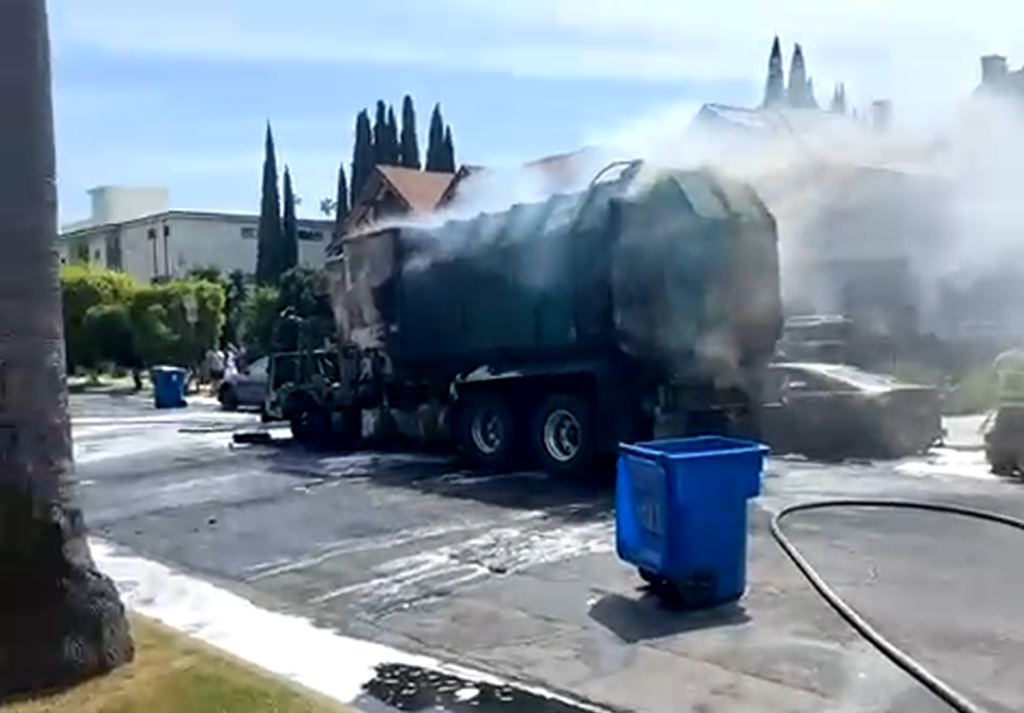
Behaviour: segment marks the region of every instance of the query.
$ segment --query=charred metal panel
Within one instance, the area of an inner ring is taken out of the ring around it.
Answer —
[[[396,369],[448,369],[454,373],[467,365],[577,357],[603,350],[623,352],[663,372],[684,377],[723,374],[772,355],[781,323],[776,229],[774,219],[751,188],[720,181],[707,172],[665,172],[646,170],[595,184],[587,190],[431,228],[404,228],[344,241],[344,270],[336,267],[333,287],[342,341],[365,347],[385,347]]]
[[[343,241],[339,256],[330,261],[328,271],[332,302],[339,330],[340,343],[356,345],[363,348],[384,348],[387,335],[394,324],[391,295],[395,266],[395,255],[398,231],[384,230],[375,233],[350,237]]]

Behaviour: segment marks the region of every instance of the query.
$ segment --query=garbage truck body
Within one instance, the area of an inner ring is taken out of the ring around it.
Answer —
[[[455,444],[479,468],[491,469],[529,463],[553,473],[579,473],[623,442],[670,435],[721,433],[757,437],[762,378],[780,335],[782,321],[776,224],[772,215],[751,187],[702,171],[664,171],[634,161],[617,177],[593,182],[586,190],[440,224],[389,228],[344,237],[327,270],[338,337],[337,368],[291,387],[281,408],[299,438],[359,439],[401,437]]]

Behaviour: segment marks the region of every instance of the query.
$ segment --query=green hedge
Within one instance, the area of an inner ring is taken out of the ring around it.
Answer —
[[[156,285],[141,285],[124,273],[78,265],[69,265],[62,268],[65,333],[69,373],[84,370],[93,371],[109,367],[144,368],[161,362],[194,367],[200,363],[205,352],[219,343],[224,323],[225,290],[222,285],[202,279],[182,279]],[[187,320],[186,303],[189,296],[194,297],[197,307],[197,319],[194,325]]]
[[[299,267],[285,273],[277,285],[248,289],[240,272],[224,277],[215,269],[195,270],[188,277],[153,285],[140,284],[124,273],[81,265],[67,265],[61,269],[69,373],[145,368],[161,363],[191,367],[199,366],[206,352],[224,341],[238,342],[252,354],[265,354],[277,349],[296,349],[297,336],[289,331],[290,322],[278,318],[284,309],[304,318],[304,342],[317,346],[333,334],[334,325],[322,270]],[[189,321],[185,303],[193,297],[197,306],[196,324]]]

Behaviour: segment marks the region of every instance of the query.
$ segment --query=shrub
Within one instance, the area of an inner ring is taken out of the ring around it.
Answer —
[[[256,287],[242,309],[242,339],[246,349],[256,355],[264,355],[273,351],[276,323],[278,319],[280,296],[279,290],[275,287],[269,286]]]
[[[147,367],[162,362],[194,368],[200,364],[206,352],[218,345],[224,321],[224,291],[220,285],[202,280],[174,280],[162,284],[142,287],[137,290],[131,302],[130,311],[142,362]],[[194,299],[197,307],[195,324],[189,320],[186,303],[189,298]]]
[[[61,280],[67,364],[70,373],[90,361],[88,341],[83,332],[86,314],[92,308],[103,305],[127,305],[138,286],[131,276],[123,273],[81,265],[66,265],[61,267]]]
[[[135,346],[136,339],[128,306],[123,303],[94,305],[87,310],[81,323],[81,332],[84,343],[83,366],[92,369],[96,369],[103,365],[119,366],[129,368],[137,367],[139,361]]]

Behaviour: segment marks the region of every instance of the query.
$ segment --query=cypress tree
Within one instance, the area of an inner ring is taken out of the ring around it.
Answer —
[[[809,108],[811,103],[808,93],[808,81],[805,62],[802,48],[799,43],[795,44],[790,66],[788,86],[786,92],[787,105],[794,108]]]
[[[785,81],[780,40],[776,35],[771,48],[768,65],[768,70],[762,107],[776,107],[785,101]]]
[[[359,198],[374,169],[375,161],[372,130],[368,110],[363,110],[357,116],[356,121],[354,147],[350,174],[351,178],[351,195],[350,206],[354,206]]]
[[[450,126],[446,126],[443,137],[443,148],[441,168],[440,170],[451,173],[455,173],[455,155],[452,134]]]
[[[819,104],[816,98],[814,87],[813,78],[809,76],[806,85],[806,95],[808,106],[808,108],[812,108],[816,109],[820,108]]]
[[[271,127],[268,121],[265,139],[265,152],[261,192],[261,205],[257,231],[257,252],[256,279],[259,284],[269,284],[274,282],[281,272],[279,268],[280,245],[282,235],[281,210],[275,148]]]
[[[385,127],[386,149],[385,153],[387,165],[400,165],[400,156],[399,133],[398,125],[393,107],[389,105],[388,107]]]
[[[421,168],[416,122],[416,116],[412,96],[406,95],[403,100],[399,158],[400,165],[408,168],[417,169]]]
[[[382,100],[378,100],[376,104],[374,121],[372,128],[372,138],[374,162],[375,165],[388,163],[387,159],[388,151],[387,104]]]
[[[441,111],[440,104],[435,104],[431,116],[428,133],[428,143],[426,153],[425,170],[430,171],[442,171],[445,164],[445,152],[444,143],[445,125]]]
[[[339,237],[343,235],[346,222],[350,213],[350,208],[348,187],[344,164],[343,162],[339,167],[338,173],[337,192],[335,202],[335,237]]]
[[[830,105],[830,112],[840,115],[845,115],[847,112],[847,107],[845,91],[845,86],[841,83],[836,83]]]
[[[283,178],[283,190],[284,196],[283,200],[282,233],[280,244],[280,260],[278,277],[285,272],[297,266],[298,262],[298,230],[296,214],[296,199],[289,169],[285,167]]]

